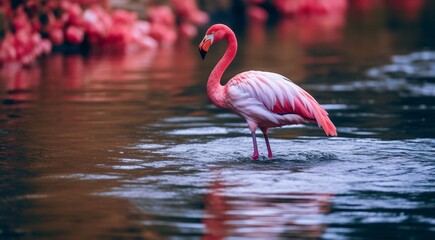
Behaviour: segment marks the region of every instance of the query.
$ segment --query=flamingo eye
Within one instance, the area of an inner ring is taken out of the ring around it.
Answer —
[[[211,41],[212,44],[214,37],[214,33],[209,33],[211,34],[207,34],[204,38],[203,41],[206,42],[207,41]]]

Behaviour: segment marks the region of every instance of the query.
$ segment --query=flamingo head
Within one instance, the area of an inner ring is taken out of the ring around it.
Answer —
[[[206,34],[202,41],[201,42],[199,46],[199,51],[201,55],[202,59],[204,59],[209,49],[213,42],[214,38],[214,33],[209,33],[211,34]]]
[[[231,29],[227,26],[223,24],[214,24],[214,25],[210,27],[207,31],[205,36],[199,45],[199,50],[202,57],[204,59],[207,52],[212,44],[226,38],[227,40],[230,35],[234,36],[234,34]]]

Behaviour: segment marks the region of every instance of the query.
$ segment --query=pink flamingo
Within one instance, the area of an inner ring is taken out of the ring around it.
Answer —
[[[200,52],[203,59],[212,44],[224,39],[229,43],[223,57],[217,64],[212,71],[207,82],[207,92],[209,97],[213,104],[217,107],[231,110],[245,119],[251,132],[252,136],[254,152],[251,157],[255,160],[259,157],[255,133],[257,128],[260,128],[264,136],[268,152],[268,158],[273,157],[267,134],[268,128],[294,124],[307,123],[316,123],[325,130],[326,135],[337,136],[336,128],[329,118],[327,113],[311,95],[285,77],[275,73],[259,71],[247,71],[239,74],[230,79],[226,85],[222,86],[220,82],[223,73],[235,57],[237,49],[237,41],[234,33],[228,26],[221,24],[215,24],[208,29],[204,38],[199,45]]]

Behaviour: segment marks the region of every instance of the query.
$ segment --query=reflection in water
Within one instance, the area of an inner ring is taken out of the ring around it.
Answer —
[[[105,165],[118,165],[116,159],[127,154],[118,148],[134,142],[146,141],[148,139],[136,134],[139,125],[148,124],[156,119],[151,115],[165,116],[172,106],[156,107],[163,99],[172,98],[182,101],[191,101],[192,97],[176,96],[194,83],[192,75],[196,60],[189,61],[189,57],[193,55],[191,50],[184,50],[180,47],[180,52],[170,51],[133,53],[106,55],[93,55],[85,57],[74,55],[69,56],[55,55],[43,59],[39,67],[27,68],[5,68],[2,78],[4,89],[1,95],[4,100],[1,119],[1,158],[0,182],[2,182],[0,216],[0,235],[23,237],[33,236],[44,239],[61,237],[65,239],[92,239],[103,236],[129,236],[128,231],[135,228],[135,216],[130,211],[130,206],[123,199],[97,196],[93,195],[105,188],[116,186],[118,181],[124,177],[124,168],[107,171]],[[174,75],[164,74],[169,69],[178,69],[184,71],[176,76],[182,78],[172,86],[169,83]],[[156,53],[161,57],[156,60]]]
[[[226,190],[227,183],[223,181],[222,177],[215,171],[215,178],[212,182],[205,199],[205,214],[203,221],[205,229],[205,233],[201,239],[223,239],[229,237],[235,237],[249,239],[259,238],[264,239],[291,238],[317,239],[321,237],[326,225],[322,223],[322,217],[330,211],[331,198],[330,194],[296,193],[265,194],[261,195],[256,193],[228,194]]]
[[[85,101],[102,101],[109,100],[114,101],[123,99],[101,99],[97,92],[100,83],[107,79],[110,82],[118,82],[135,80],[133,74],[127,74],[129,66],[133,69],[140,69],[139,66],[146,68],[152,56],[153,52],[145,52],[142,54],[133,54],[129,55],[119,54],[101,57],[97,56],[92,56],[88,58],[84,58],[79,55],[54,55],[42,59],[39,67],[25,68],[20,68],[13,66],[6,66],[3,70],[4,76],[3,81],[8,93],[8,98],[14,101],[20,100],[47,101],[72,101],[76,100]],[[26,92],[27,99],[23,99],[21,92]],[[75,90],[81,90],[90,91],[85,93],[79,92],[75,92]],[[138,76],[136,73],[136,79],[139,80]],[[46,95],[39,95],[38,90],[42,94]],[[125,87],[119,84],[120,87]]]
[[[426,0],[387,0],[385,1],[388,6],[389,6],[396,18],[402,19],[406,21],[415,21],[421,16],[420,14],[422,9],[425,4]]]

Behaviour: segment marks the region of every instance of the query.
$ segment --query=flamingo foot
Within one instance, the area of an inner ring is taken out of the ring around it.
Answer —
[[[257,153],[255,153],[251,156],[252,160],[257,160],[259,158],[259,154]]]

